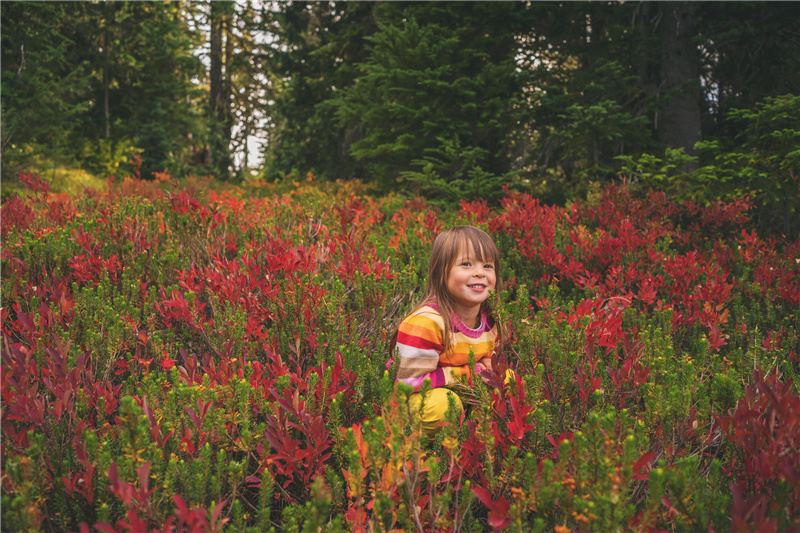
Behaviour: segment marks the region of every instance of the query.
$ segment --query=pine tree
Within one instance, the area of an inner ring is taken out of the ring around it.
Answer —
[[[2,19],[2,111],[2,167],[5,180],[36,154],[53,159],[69,160],[71,141],[76,121],[89,107],[86,96],[90,81],[91,71],[83,61],[70,61],[70,56],[75,56],[74,21],[69,15],[72,5],[60,3],[20,2],[2,2],[0,6]]]
[[[12,159],[14,164],[2,167],[4,173],[30,162],[31,154],[40,154],[56,163],[78,163],[96,172],[108,173],[133,150],[143,153],[143,176],[162,170],[178,173],[185,170],[191,154],[192,140],[203,133],[196,103],[199,87],[191,80],[200,78],[202,65],[193,52],[197,45],[197,33],[188,27],[182,2],[51,3],[37,2],[3,2],[2,84],[3,162]]]
[[[178,2],[129,2],[126,7],[130,10],[129,20],[131,24],[125,36],[127,41],[123,49],[133,58],[127,81],[118,86],[122,126],[133,133],[136,143],[143,151],[143,172],[166,170],[175,173],[185,173],[195,140],[202,135],[202,120],[199,110],[201,88],[193,80],[202,77],[202,64],[194,52],[200,41],[200,36],[188,26],[182,4]]]
[[[359,72],[358,64],[366,58],[366,37],[376,31],[373,16],[374,2],[293,2],[280,4],[277,11],[265,14],[265,23],[274,38],[268,60],[272,93],[265,151],[265,176],[272,180],[286,175],[310,172],[328,179],[349,179],[361,174],[362,167],[348,152],[355,133],[337,124],[335,110],[329,103],[339,92],[352,85]]]
[[[400,187],[444,199],[467,197],[490,197],[500,192],[500,184],[509,180],[511,141],[521,97],[521,80],[515,65],[515,31],[523,20],[524,6],[516,4],[457,3],[453,4],[387,4],[376,6],[374,13],[379,30],[370,38],[369,57],[359,65],[361,74],[353,85],[344,89],[331,102],[340,123],[354,140],[349,153],[366,167],[364,178],[387,187]]]

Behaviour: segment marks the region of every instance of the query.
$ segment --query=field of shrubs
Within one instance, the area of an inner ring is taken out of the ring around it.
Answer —
[[[374,197],[361,183],[316,183],[311,176],[294,184],[216,190],[199,178],[179,183],[162,174],[153,181],[126,178],[74,197],[54,193],[36,175],[22,174],[30,194],[8,198],[2,206],[2,528],[8,531],[372,531],[797,531],[800,514],[800,342],[800,241],[755,233],[748,200],[703,206],[623,186],[606,186],[588,198],[562,207],[544,205],[527,194],[507,190],[499,207],[467,202],[444,209],[394,196]],[[443,228],[468,222],[488,230],[501,248],[503,285],[494,299],[497,313],[512,335],[494,369],[514,368],[519,380],[494,388],[479,381],[463,395],[470,408],[429,441],[408,413],[408,390],[395,384],[396,367],[388,347],[397,324],[421,296],[432,238]]]

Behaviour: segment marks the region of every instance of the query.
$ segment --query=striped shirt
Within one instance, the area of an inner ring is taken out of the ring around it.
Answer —
[[[468,362],[470,350],[474,353],[476,363],[485,357],[491,357],[494,351],[497,332],[492,321],[481,312],[481,323],[478,329],[467,328],[457,316],[452,316],[450,354],[443,353],[444,319],[434,303],[426,305],[404,319],[398,329],[397,348],[399,360],[398,380],[419,390],[425,379],[430,379],[432,388],[446,386],[462,378],[468,378],[470,373]]]

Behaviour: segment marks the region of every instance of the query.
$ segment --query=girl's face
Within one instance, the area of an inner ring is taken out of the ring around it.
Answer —
[[[471,243],[466,250],[461,250],[457,256],[455,262],[449,270],[447,280],[447,291],[456,302],[456,310],[462,319],[467,318],[471,319],[475,317],[481,305],[488,297],[489,291],[494,290],[496,282],[495,264],[489,260],[479,261]]]

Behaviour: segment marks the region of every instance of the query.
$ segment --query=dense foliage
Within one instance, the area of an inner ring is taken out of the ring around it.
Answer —
[[[615,184],[563,207],[546,206],[528,194],[506,191],[496,209],[479,200],[439,211],[420,199],[369,196],[358,182],[319,184],[310,177],[294,186],[209,189],[209,182],[125,179],[75,197],[50,192],[49,184],[25,172],[30,196],[9,198],[2,204],[2,524],[7,530],[185,531],[452,530],[611,531],[787,531],[800,516],[800,400],[797,387],[800,292],[800,241],[768,238],[751,229],[749,200],[703,204]],[[496,307],[513,336],[494,366],[514,368],[519,382],[493,387],[477,383],[465,395],[470,411],[428,443],[408,413],[408,390],[394,384],[388,345],[393,329],[419,295],[431,240],[441,228],[458,223],[476,223],[491,232],[502,251],[504,283]]]
[[[197,105],[203,94],[192,80],[203,75],[202,62],[191,51],[200,44],[199,35],[191,30],[178,2],[27,2],[15,1],[2,3],[2,156],[4,180],[14,179],[13,170],[32,162],[41,166],[77,164],[104,177],[117,172],[135,150],[142,158],[145,175],[153,171],[185,172],[203,131],[202,115]]]
[[[269,52],[274,70],[284,80],[274,93],[264,172],[269,179],[290,174],[301,177],[307,170],[327,179],[359,178],[389,190],[411,190],[432,200],[494,198],[497,182],[508,183],[555,203],[586,193],[593,183],[613,181],[622,167],[617,157],[663,157],[669,148],[700,159],[683,162],[672,177],[714,162],[714,154],[696,149],[697,142],[717,143],[723,153],[740,151],[742,141],[736,137],[748,127],[732,110],[752,110],[766,98],[799,93],[800,82],[794,62],[800,51],[796,5],[784,3],[668,2],[580,3],[391,3],[293,2],[274,13],[276,44]],[[701,193],[707,184],[700,177],[682,183]]]
[[[669,165],[665,177],[689,194],[732,199],[745,187],[758,193],[753,202],[778,216],[754,216],[760,228],[796,235],[800,225],[795,197],[798,171],[795,156],[775,182],[743,168],[748,156],[759,162],[774,140],[793,147],[800,80],[800,19],[796,2],[500,2],[193,2],[29,2],[14,0],[2,2],[2,170],[6,193],[21,169],[41,172],[74,165],[101,177],[131,173],[134,152],[141,160],[142,177],[150,180],[153,171],[230,178],[296,179],[310,172],[326,180],[357,178],[382,189],[444,202],[482,198],[497,202],[502,183],[559,205],[617,177],[626,159],[671,161],[675,150],[683,150],[679,165]],[[758,119],[771,108],[774,114],[766,123]],[[247,144],[265,140],[260,150]],[[784,129],[782,141],[770,136]]]
[[[800,306],[800,68],[800,21],[795,3],[749,2],[498,3],[466,2],[26,2],[0,2],[2,25],[2,252],[2,378],[2,523],[5,530],[92,531],[488,531],[796,531],[800,512],[800,424],[798,310]],[[458,389],[470,408],[429,441],[408,411],[409,390],[395,383],[396,366],[389,348],[395,327],[421,294],[431,241],[443,227],[473,223],[492,233],[502,251],[504,282],[493,302],[511,337],[493,366],[514,369],[519,380],[504,385],[498,376]],[[89,171],[108,185],[66,195],[54,171],[71,167]],[[251,160],[246,144],[256,135],[266,140],[261,164]],[[232,176],[250,178],[253,165],[260,180],[221,184]]]

